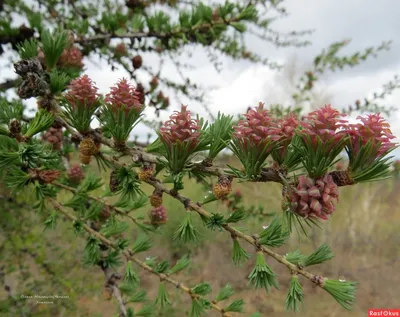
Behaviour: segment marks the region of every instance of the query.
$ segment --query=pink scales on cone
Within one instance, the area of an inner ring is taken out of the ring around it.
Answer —
[[[83,57],[82,53],[78,47],[72,47],[64,50],[59,59],[58,64],[59,66],[66,67],[70,67],[83,68],[84,65],[82,61]]]
[[[65,96],[69,103],[74,107],[86,107],[91,108],[95,106],[98,102],[98,96],[97,91],[98,89],[87,75],[84,75],[72,81],[69,86],[69,90]]]
[[[164,141],[168,144],[175,144],[178,140],[182,142],[190,142],[194,147],[198,144],[200,140],[200,126],[198,120],[192,119],[191,112],[187,110],[187,106],[181,105],[181,111],[176,111],[171,115],[169,120],[164,123],[160,130],[161,136]]]
[[[310,113],[303,119],[306,121],[301,123],[303,130],[302,129],[303,134],[309,135],[314,144],[317,142],[317,136],[319,136],[323,143],[333,140],[335,144],[340,141],[345,137],[344,133],[338,132],[342,128],[347,128],[347,121],[340,118],[346,116],[337,110],[332,108],[331,105],[326,105],[326,106]]]
[[[276,120],[277,127],[270,130],[275,135],[278,140],[281,147],[278,150],[279,155],[283,161],[283,159],[287,152],[288,146],[291,142],[296,130],[299,126],[299,121],[297,116],[293,113],[289,113],[289,114],[281,119]]]
[[[362,123],[350,124],[347,132],[351,137],[351,145],[353,149],[356,153],[360,151],[360,147],[366,144],[370,141],[372,141],[372,144],[375,148],[377,157],[384,155],[387,151],[395,147],[396,143],[390,141],[395,138],[390,129],[390,126],[378,112],[377,114],[368,114],[366,117],[358,116],[357,119],[361,119]]]
[[[339,194],[338,187],[330,175],[327,175],[319,180],[314,180],[305,176],[299,176],[299,182],[296,189],[291,193],[291,207],[292,211],[297,213],[305,218],[312,217],[317,217],[324,220],[328,220],[328,215],[333,213],[339,198]]]
[[[123,78],[113,87],[111,87],[111,91],[107,94],[105,98],[105,102],[110,103],[116,110],[124,106],[125,106],[128,113],[132,108],[139,112],[143,109],[143,105],[141,102],[141,92],[136,89],[129,83],[127,79]]]
[[[84,172],[82,168],[79,164],[76,164],[71,166],[67,173],[68,178],[71,183],[78,184],[83,180],[85,176]]]
[[[264,109],[264,103],[260,102],[257,108],[251,109],[244,115],[245,119],[238,122],[237,126],[234,127],[234,137],[243,141],[244,145],[251,144],[258,145],[268,140],[268,139],[275,140],[279,139],[279,136],[275,134],[276,130],[276,124],[272,118],[269,114],[268,110]]]
[[[150,220],[152,224],[162,224],[167,222],[168,218],[167,214],[167,210],[164,206],[160,205],[162,206],[156,207],[151,209],[150,214]]]

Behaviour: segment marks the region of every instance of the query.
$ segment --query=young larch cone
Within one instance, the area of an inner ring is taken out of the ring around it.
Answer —
[[[98,89],[93,82],[87,75],[84,75],[72,81],[68,86],[69,90],[66,94],[65,97],[68,101],[74,108],[81,107],[93,108],[93,107],[97,106],[98,102],[98,95],[97,91]]]
[[[292,113],[290,113],[281,119],[275,121],[277,125],[275,128],[270,128],[273,135],[279,136],[278,142],[279,140],[280,147],[277,151],[280,160],[283,160],[288,150],[288,146],[291,142],[296,130],[299,126],[299,121],[296,115]]]
[[[134,69],[138,69],[142,66],[143,60],[141,56],[139,55],[135,55],[137,56],[134,56],[132,60],[132,64]]]
[[[82,69],[84,65],[82,61],[83,57],[82,53],[78,47],[72,47],[64,50],[59,59],[57,63],[59,67],[66,67],[77,68]]]
[[[53,150],[57,151],[61,150],[63,143],[64,133],[63,135],[62,127],[56,127],[52,126],[54,127],[50,127],[42,137],[42,140],[47,142],[51,144],[53,148]]]
[[[213,192],[214,196],[218,199],[220,199],[224,198],[232,192],[232,178],[227,176],[220,176],[218,179],[218,183],[213,185]]]
[[[160,129],[161,138],[167,145],[175,144],[179,141],[180,142],[186,142],[190,143],[190,147],[192,148],[196,147],[200,140],[200,127],[199,122],[191,118],[191,112],[187,110],[187,106],[181,105],[181,111],[176,111],[171,115],[169,120],[165,122]]]
[[[91,156],[98,153],[98,146],[97,146],[92,138],[85,138],[80,142],[79,149],[79,154],[80,160],[82,164],[86,165],[90,164],[91,160]]]
[[[328,215],[334,213],[336,204],[338,202],[339,194],[338,187],[331,175],[327,175],[320,179],[315,180],[303,175],[298,178],[300,179],[296,188],[289,192],[291,210],[304,217],[304,218],[317,217],[324,220],[328,220]]]
[[[128,113],[132,108],[139,112],[143,109],[143,103],[140,102],[141,96],[139,92],[129,83],[127,79],[123,78],[113,87],[111,87],[111,91],[107,94],[105,98],[105,102],[113,106],[113,108],[118,109],[125,106]]]
[[[80,182],[84,179],[85,175],[83,170],[81,166],[78,164],[74,164],[76,165],[72,165],[67,172],[68,179],[70,183],[75,184],[80,184]]]
[[[117,172],[118,171],[114,170],[110,173],[110,179],[109,183],[110,191],[114,193],[118,191],[119,190],[120,182],[118,177]]]
[[[362,146],[366,145],[370,141],[375,151],[375,157],[371,158],[372,160],[385,154],[389,150],[390,150],[396,146],[396,144],[390,140],[395,139],[395,137],[390,130],[390,126],[378,112],[377,114],[369,114],[365,117],[359,116],[356,118],[362,121],[362,123],[350,124],[347,131],[351,138],[350,141],[350,146],[355,153],[359,152]]]
[[[333,146],[347,136],[338,129],[347,128],[347,121],[340,118],[346,115],[341,113],[337,110],[332,108],[331,105],[327,105],[322,108],[317,110],[310,113],[304,118],[304,122],[301,122],[303,129],[301,130],[303,134],[310,136],[315,145],[317,141],[317,137],[319,137],[323,143],[333,141],[332,147]]]
[[[234,127],[234,138],[238,139],[243,141],[244,146],[258,145],[268,140],[275,140],[279,139],[279,136],[273,134],[276,130],[276,124],[270,115],[268,110],[264,109],[264,103],[260,102],[257,108],[251,109],[244,115],[245,119],[238,122],[237,126]]]
[[[151,224],[163,224],[167,222],[168,218],[167,214],[167,210],[164,206],[160,206],[158,207],[152,208],[149,214],[149,216]]]
[[[162,205],[163,201],[162,197],[163,193],[160,191],[156,189],[155,189],[150,197],[149,201],[150,201],[151,206],[156,207],[160,207]]]
[[[147,181],[153,176],[154,172],[155,171],[153,166],[151,165],[144,165],[142,169],[138,174],[138,176],[139,180],[143,181]]]

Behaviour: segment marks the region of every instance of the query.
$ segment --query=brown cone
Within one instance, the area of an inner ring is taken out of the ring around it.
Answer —
[[[156,207],[156,208],[161,206],[163,202],[162,196],[162,192],[161,192],[156,189],[155,189],[150,197],[150,202],[151,206]]]
[[[89,138],[84,138],[80,143],[79,148],[80,152],[79,154],[80,160],[82,164],[86,165],[90,164],[91,160],[91,156],[97,153],[98,149],[93,139]]]
[[[349,174],[349,171],[347,170],[343,171],[334,171],[330,173],[334,182],[335,182],[337,186],[344,186],[351,185],[355,183],[354,181]]]
[[[132,60],[132,64],[134,69],[138,69],[142,66],[143,60],[141,56],[140,55],[136,55]]]

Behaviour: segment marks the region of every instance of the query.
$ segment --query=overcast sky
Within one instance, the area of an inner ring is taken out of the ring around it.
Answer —
[[[285,3],[289,16],[273,23],[273,28],[283,31],[307,29],[315,29],[314,33],[305,38],[312,41],[312,45],[305,48],[278,48],[249,38],[249,46],[271,60],[286,64],[291,64],[295,58],[299,71],[305,69],[322,49],[334,42],[351,38],[351,43],[343,52],[353,52],[371,46],[379,45],[383,41],[393,40],[391,50],[382,52],[377,59],[372,58],[360,66],[337,73],[327,73],[317,88],[328,96],[333,106],[340,109],[359,99],[376,92],[396,74],[400,74],[400,0],[286,0]],[[255,106],[259,100],[268,103],[289,102],[290,95],[285,87],[285,73],[245,62],[223,60],[224,70],[218,74],[202,54],[195,54],[190,61],[198,67],[192,72],[193,78],[204,84],[217,86],[218,88],[210,93],[209,106],[214,114],[220,111],[232,114],[245,111],[248,106]],[[99,67],[91,63],[86,63],[87,67],[86,73],[95,80],[101,92],[106,93],[117,80],[126,75],[123,71],[110,72],[106,65]],[[400,136],[400,112],[398,111],[389,118],[394,135]],[[389,105],[396,105],[400,110],[400,89],[384,101]],[[162,74],[175,77],[177,73],[171,68],[166,68]],[[140,126],[136,132],[143,138],[147,133],[145,126]],[[194,105],[194,111],[203,115],[207,115],[198,105]],[[174,109],[180,106],[176,102],[169,111],[163,115],[164,119]],[[11,77],[9,72],[3,72],[0,76],[0,81],[5,77]],[[400,150],[395,153],[400,157]]]

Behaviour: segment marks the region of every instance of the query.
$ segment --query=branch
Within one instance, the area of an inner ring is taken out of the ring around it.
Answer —
[[[178,28],[177,30],[169,32],[156,32],[152,31],[144,32],[139,32],[120,34],[111,33],[107,34],[98,34],[87,38],[81,37],[74,39],[76,43],[84,44],[88,42],[100,40],[107,40],[116,38],[123,39],[135,39],[150,38],[152,37],[160,39],[168,39],[174,36],[179,36],[179,35],[200,30],[211,28],[218,25],[228,25],[234,22],[240,21],[240,18],[234,17],[230,19],[219,19],[210,23],[201,23],[203,24],[193,26],[187,29],[185,28]]]
[[[324,280],[322,276],[315,275],[292,263],[285,259],[285,257],[259,244],[257,240],[251,236],[245,234],[232,227],[228,224],[221,225],[224,230],[231,233],[232,238],[239,238],[254,246],[259,250],[275,259],[278,262],[284,265],[292,272],[302,275],[317,285],[322,287],[321,281]],[[211,218],[212,215],[199,204],[201,203],[196,203],[184,196],[173,190],[167,188],[157,179],[153,178],[145,182],[152,186],[156,189],[176,199],[182,203],[186,209],[194,210],[201,216],[207,218]],[[113,159],[108,158],[104,155],[103,158],[114,164],[121,165]]]
[[[160,280],[165,281],[188,294],[192,299],[202,299],[203,297],[199,295],[193,293],[190,288],[178,281],[173,279],[167,275],[156,271],[145,263],[133,256],[133,253],[128,250],[124,249],[120,251],[125,257],[126,259],[134,262],[142,268],[147,271],[154,275],[159,276]],[[102,234],[83,223],[82,226],[84,230],[98,239],[103,243],[108,246],[116,250],[120,250],[113,242],[102,235]],[[49,199],[53,205],[55,209],[62,213],[68,218],[73,221],[78,221],[79,219],[64,209],[62,205],[52,198]],[[233,317],[227,313],[220,307],[217,304],[210,302],[212,308],[221,313],[222,317]]]
[[[295,272],[302,275],[313,282],[316,283],[317,276],[309,272],[302,269],[288,261],[282,256],[263,246],[258,243],[256,239],[251,236],[245,234],[232,227],[228,223],[222,226],[226,231],[230,232],[232,237],[237,237],[243,240],[252,245],[266,254],[270,256],[280,263],[286,266],[290,271]],[[188,209],[196,211],[200,215],[207,218],[211,218],[212,215],[199,204],[192,201],[188,198],[174,191],[167,188],[161,184],[159,180],[155,179],[146,182],[151,185],[155,188],[165,193],[178,200]]]
[[[9,79],[2,83],[0,83],[0,91],[3,90],[7,90],[13,88],[14,88],[19,85],[20,81],[20,79],[18,78],[16,79]]]
[[[137,219],[127,213],[127,212],[120,208],[114,206],[97,197],[86,194],[88,199],[91,200],[96,201],[101,203],[109,209],[113,210],[118,214],[122,216],[127,217],[132,220],[135,224],[139,226],[143,226],[143,224]],[[57,182],[53,182],[52,185],[62,188],[76,194],[80,192],[76,189],[63,184]]]

